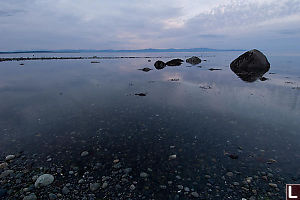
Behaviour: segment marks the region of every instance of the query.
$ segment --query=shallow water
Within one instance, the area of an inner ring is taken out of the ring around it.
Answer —
[[[152,64],[159,58],[146,58],[124,59],[99,59],[100,63],[91,63],[91,60],[57,60],[0,62],[0,138],[0,152],[3,156],[20,151],[52,157],[54,161],[66,167],[73,165],[81,167],[92,165],[99,161],[106,167],[100,172],[95,172],[95,176],[108,175],[114,159],[119,159],[124,166],[133,168],[133,173],[138,177],[140,172],[151,168],[149,181],[141,181],[137,189],[141,194],[159,199],[184,194],[173,188],[167,193],[159,189],[159,185],[168,185],[167,181],[171,180],[194,189],[207,198],[216,199],[231,195],[243,198],[251,195],[230,186],[230,182],[243,180],[247,177],[271,172],[273,177],[265,181],[256,181],[256,187],[261,188],[260,197],[270,191],[283,198],[285,183],[299,182],[300,144],[300,56],[284,56],[266,53],[271,65],[270,71],[265,74],[267,81],[244,82],[230,70],[229,65],[241,52],[212,52],[210,53],[164,53],[130,54],[121,56],[148,56],[152,57],[163,56],[159,60],[167,61],[172,57],[185,59],[190,56],[194,55],[207,60],[195,66],[185,63],[181,66],[165,68],[157,71]],[[229,171],[238,174],[229,180],[221,179]],[[275,181],[278,185],[279,191],[275,191],[267,185]],[[89,158],[81,158],[80,153],[87,150],[91,153]],[[153,68],[148,73],[137,69],[145,67]],[[176,154],[176,160],[169,160],[169,155]],[[238,155],[238,159],[230,159],[229,154]],[[222,69],[217,71],[209,71],[210,67]],[[269,159],[277,160],[272,164],[267,164]],[[136,93],[145,93],[147,96],[137,96]],[[94,53],[88,56],[103,56]],[[175,179],[180,174],[181,180]],[[210,175],[209,180],[203,175]]]

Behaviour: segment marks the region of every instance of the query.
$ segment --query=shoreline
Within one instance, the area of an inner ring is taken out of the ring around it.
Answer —
[[[161,56],[157,57],[145,56],[141,57],[137,56],[119,56],[103,57],[95,56],[89,57],[85,57],[79,56],[81,57],[22,57],[4,58],[0,58],[0,62],[14,61],[18,61],[35,60],[70,60],[87,59],[128,59],[145,58],[172,58],[170,57],[163,57]]]

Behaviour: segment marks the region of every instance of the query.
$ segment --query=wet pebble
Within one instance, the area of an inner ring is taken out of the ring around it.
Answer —
[[[173,160],[176,159],[177,156],[174,154],[175,155],[170,155],[169,158],[169,160]]]
[[[133,184],[130,186],[130,190],[135,190],[135,186]]]
[[[276,185],[278,184],[271,183],[269,183],[269,186],[275,188],[279,187]]]
[[[7,161],[13,160],[16,156],[14,155],[7,155],[5,159]]]
[[[35,187],[37,188],[50,185],[52,182],[53,184],[54,178],[51,174],[44,174],[40,176],[39,176],[35,182]]]
[[[23,200],[37,200],[37,198],[35,194],[34,193],[29,195],[24,197]]]
[[[8,163],[4,162],[5,163],[0,163],[0,169],[3,169],[8,167]]]
[[[191,195],[196,198],[200,197],[198,196],[200,195],[196,192],[192,192]]]
[[[70,193],[70,191],[67,186],[64,186],[62,190],[62,193],[65,194],[65,195]]]
[[[234,176],[233,175],[233,173],[231,172],[227,172],[226,175],[230,177]]]
[[[105,181],[102,185],[102,188],[105,189],[108,185],[107,181],[106,183]]]
[[[15,172],[12,170],[5,170],[5,171],[1,173],[0,178],[3,178],[10,175],[11,174]]]
[[[93,192],[99,189],[100,188],[100,184],[98,183],[91,183],[90,186],[90,190]]]
[[[181,185],[176,186],[178,187],[178,189],[182,190],[184,187]]]
[[[147,178],[148,176],[148,174],[144,172],[141,172],[140,175],[141,178]]]
[[[49,194],[49,199],[52,200],[53,200],[57,199],[57,195],[56,195],[52,193]]]
[[[89,155],[89,152],[88,151],[84,151],[81,153],[81,157],[85,157]]]

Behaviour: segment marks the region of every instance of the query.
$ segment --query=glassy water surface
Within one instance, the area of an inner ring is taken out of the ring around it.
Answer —
[[[37,156],[30,167],[44,167],[58,179],[60,188],[66,183],[76,184],[86,172],[96,181],[102,182],[102,176],[110,176],[108,187],[93,195],[98,198],[129,199],[188,199],[196,198],[195,192],[203,199],[240,199],[253,197],[259,199],[280,199],[285,196],[285,183],[299,183],[300,143],[300,64],[298,56],[283,56],[266,53],[271,65],[270,71],[265,74],[266,81],[244,82],[230,70],[229,65],[241,52],[213,52],[209,53],[167,53],[127,54],[131,56],[137,56],[142,58],[120,59],[100,59],[98,63],[91,63],[92,60],[47,60],[0,62],[0,137],[0,152],[3,157],[20,152],[28,157]],[[185,59],[193,55],[205,60],[195,67],[185,62],[180,66],[168,67],[158,71],[153,65],[156,60],[168,61],[172,58]],[[132,169],[126,182],[121,180],[126,168]],[[78,172],[77,176],[65,175],[74,170],[74,166]],[[85,189],[79,188],[78,197],[84,196]],[[145,67],[152,68],[149,72],[137,70]],[[80,154],[84,151],[88,151],[89,155],[83,158]],[[57,173],[56,167],[61,167],[65,173]],[[21,55],[1,55],[1,57],[16,57]],[[133,191],[129,188],[132,184],[136,187]],[[93,53],[88,56],[104,56]],[[144,56],[157,57],[163,58],[143,58]],[[146,173],[148,177],[143,177],[142,172]],[[74,57],[79,54],[67,54]],[[120,54],[108,54],[115,57]],[[220,69],[212,72],[211,68]],[[185,191],[181,186],[188,187]],[[142,93],[146,96],[135,95]]]

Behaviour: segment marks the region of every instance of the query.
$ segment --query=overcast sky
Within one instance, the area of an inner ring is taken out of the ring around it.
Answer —
[[[255,48],[267,50],[300,51],[300,0],[150,0],[146,1],[140,0],[112,0],[108,1],[92,0],[0,0],[0,51],[15,50],[54,49],[130,49],[153,48],[192,48],[199,47],[235,49],[248,49]]]

